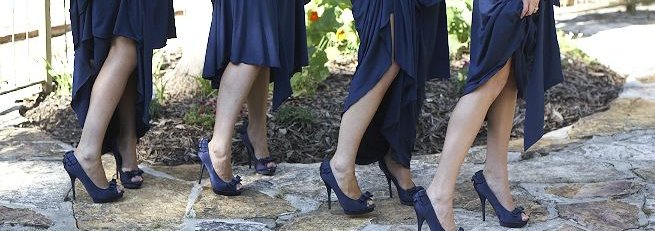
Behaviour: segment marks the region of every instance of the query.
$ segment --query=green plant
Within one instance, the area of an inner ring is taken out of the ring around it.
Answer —
[[[344,0],[314,0],[305,6],[306,15],[307,35],[309,59],[309,66],[304,68],[301,72],[295,74],[292,80],[292,85],[295,96],[306,95],[312,95],[321,82],[327,78],[330,74],[326,64],[342,55],[351,55],[357,52],[359,41],[354,26],[354,19],[352,14],[350,1]]]
[[[160,103],[164,101],[166,96],[165,94],[167,85],[169,80],[164,79],[164,74],[162,66],[165,64],[165,60],[163,56],[163,52],[157,50],[153,55],[153,82],[155,93],[155,99],[153,102],[157,101]]]
[[[205,79],[200,76],[196,76],[194,77],[200,86],[200,89],[202,97],[208,98],[214,96],[218,91],[212,87],[211,83],[212,82]]]
[[[282,106],[276,114],[275,120],[282,124],[287,125],[294,124],[294,123],[298,124],[305,125],[305,126],[317,123],[316,117],[311,111],[307,109],[302,107],[292,106]]]
[[[472,5],[472,0],[465,0],[461,1],[451,1],[447,7],[447,15],[449,38],[449,44],[451,57],[455,59],[461,59],[463,54],[469,53],[470,48]]]
[[[160,100],[156,98],[152,100],[149,106],[149,112],[152,119],[154,119],[159,118],[161,114],[161,110],[162,106],[160,101],[158,101]]]
[[[46,70],[52,78],[55,89],[53,89],[54,93],[60,95],[64,95],[71,94],[72,90],[73,82],[72,72],[69,70],[72,69],[68,67],[67,62],[63,59],[56,59],[57,61],[50,63],[46,63]]]
[[[201,126],[206,129],[211,129],[214,123],[214,115],[210,112],[204,110],[200,107],[197,105],[193,105],[190,109],[190,110],[185,113],[183,120],[185,124],[197,126]]]

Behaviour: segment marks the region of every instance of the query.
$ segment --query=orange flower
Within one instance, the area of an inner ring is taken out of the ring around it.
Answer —
[[[309,13],[309,18],[311,22],[315,22],[318,21],[319,17],[319,16],[317,11],[311,10]]]

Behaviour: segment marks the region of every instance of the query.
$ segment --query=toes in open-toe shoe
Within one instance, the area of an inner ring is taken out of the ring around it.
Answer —
[[[393,182],[397,190],[400,203],[404,205],[411,206],[414,204],[414,196],[419,190],[425,189],[421,186],[415,186],[407,190],[403,189],[398,182],[397,178],[392,175],[386,164],[384,160],[380,160],[378,163],[380,168],[384,173],[387,180],[389,192],[390,197],[393,198],[391,183]]]
[[[235,177],[229,181],[223,181],[214,170],[213,165],[211,161],[209,152],[208,147],[208,139],[200,139],[199,146],[198,155],[201,161],[201,171],[200,178],[198,182],[201,183],[202,176],[205,169],[208,171],[213,192],[217,194],[227,196],[235,196],[239,195],[243,192],[243,188],[239,188],[241,181],[240,175]]]
[[[320,169],[320,175],[325,185],[327,190],[328,202],[328,208],[331,209],[331,195],[332,189],[336,195],[339,202],[344,211],[348,215],[360,215],[372,212],[376,205],[368,203],[371,201],[372,195],[370,192],[365,192],[357,199],[352,199],[345,195],[339,187],[335,177],[331,169],[330,164],[328,158],[321,163]]]
[[[138,189],[142,187],[143,182],[143,173],[144,173],[141,169],[137,168],[136,170],[126,171],[122,171],[122,157],[116,146],[112,152],[114,156],[116,164],[116,173],[121,182],[122,186],[129,189]],[[135,181],[134,180],[135,177],[141,177],[141,180]]]
[[[274,175],[276,170],[277,166],[274,160],[271,156],[259,159],[257,158],[255,153],[254,148],[247,132],[248,123],[246,122],[242,127],[240,132],[240,136],[243,143],[248,154],[249,158],[249,168],[252,168],[253,163],[255,166],[255,171],[260,174],[269,176]]]
[[[109,181],[109,187],[103,189],[95,185],[86,173],[80,164],[75,156],[73,151],[69,151],[64,155],[63,159],[63,163],[64,167],[70,178],[71,182],[71,188],[73,196],[73,200],[77,199],[76,198],[75,189],[75,185],[76,179],[79,179],[85,188],[94,203],[104,203],[111,202],[115,201],[119,199],[123,196],[123,191],[117,190],[117,184],[115,180]]]

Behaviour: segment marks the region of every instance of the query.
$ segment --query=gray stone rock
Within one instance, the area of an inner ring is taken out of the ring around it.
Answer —
[[[71,146],[62,142],[54,140],[47,134],[35,128],[20,128],[9,127],[1,129],[0,134],[0,160],[16,161],[25,160],[51,160],[53,161],[60,160],[65,151],[73,149]]]
[[[531,195],[529,192],[517,185],[513,185],[511,188],[511,192],[516,206],[520,206],[525,208],[525,212],[530,215],[530,219],[535,222],[544,221],[548,218],[548,212],[547,208]],[[464,182],[456,185],[456,195],[454,205],[456,208],[460,208],[478,213],[478,216],[481,217],[481,210],[479,198],[473,186],[470,182]],[[495,213],[488,201],[485,208],[486,210],[487,219],[495,217]]]
[[[199,176],[200,172],[200,164],[187,164],[189,165],[167,166],[147,166],[154,170],[165,173],[177,179],[188,181],[198,181]],[[207,173],[205,173],[203,177],[207,177]]]
[[[70,188],[70,181],[68,176],[64,170],[61,162],[39,161],[28,161],[14,162],[0,161],[0,197],[0,201],[16,204],[29,205],[42,209],[58,209],[63,201],[66,190]]]
[[[280,215],[298,211],[290,203],[283,199],[271,197],[265,194],[252,190],[245,190],[241,196],[229,197],[218,195],[213,192],[210,187],[205,187],[193,207],[196,214],[196,218],[205,219],[243,219],[264,218],[275,219]]]
[[[648,76],[644,76],[637,78],[636,79],[642,83],[645,84],[655,84],[655,75],[652,75]]]
[[[546,188],[546,192],[559,196],[572,199],[600,197],[609,198],[625,196],[637,192],[642,186],[632,181],[623,180],[616,181],[593,183],[584,183],[568,184],[560,186]]]
[[[378,212],[375,212],[360,216],[349,216],[344,214],[342,209],[337,205],[333,204],[332,210],[328,210],[326,206],[322,206],[322,208],[315,212],[304,214],[298,217],[289,223],[282,226],[280,230],[288,231],[295,230],[305,230],[310,231],[314,230],[318,231],[329,230],[358,230],[372,223],[373,220],[377,218]]]
[[[28,209],[23,209],[9,208],[4,206],[0,206],[0,227],[3,225],[30,227],[42,229],[46,229],[52,226],[54,222],[45,216],[41,214]]]
[[[569,135],[572,138],[582,138],[603,135],[609,135],[629,131],[644,129],[650,129],[655,128],[655,103],[654,101],[638,98],[634,99],[619,99],[612,102],[609,110],[591,115],[581,119],[573,125]]]
[[[135,230],[150,230],[154,229],[165,230],[175,230],[182,220],[185,214],[185,209],[187,205],[188,196],[192,188],[192,184],[169,179],[155,177],[151,175],[145,174],[143,188],[136,190],[127,190],[124,195],[119,201],[107,204],[97,204],[93,203],[81,184],[76,184],[77,198],[73,205],[79,228],[87,230],[94,229]],[[107,175],[111,173],[111,169],[106,168]],[[112,158],[107,156],[102,159]]]
[[[635,174],[636,174],[647,182],[653,184],[655,184],[655,169],[649,168],[651,169],[643,168],[638,168],[633,170]]]
[[[615,169],[612,164],[592,161],[584,158],[571,151],[560,151],[545,157],[532,159],[519,162],[509,166],[510,178],[510,182],[533,183],[556,183],[599,182],[632,178],[633,176]]]
[[[613,200],[606,201],[601,201],[587,202],[575,204],[562,204],[557,206],[559,213],[562,218],[571,219],[584,226],[589,229],[596,230],[616,230],[635,229],[639,228],[638,217],[639,211],[639,207],[624,202]]]
[[[205,222],[201,222],[195,229],[201,231],[264,231],[271,230],[264,224],[254,222],[236,221],[209,221]]]
[[[562,224],[562,225],[556,228],[555,230],[558,231],[584,231],[586,230],[579,227],[569,224]]]

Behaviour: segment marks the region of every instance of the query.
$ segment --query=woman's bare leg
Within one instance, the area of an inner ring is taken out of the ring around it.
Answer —
[[[270,68],[265,68],[260,72],[260,76],[255,80],[247,98],[248,116],[248,128],[247,132],[252,144],[257,158],[259,159],[271,156],[268,148],[267,125],[266,120],[267,122],[267,103],[269,90]],[[277,164],[270,162],[267,167],[275,167]]]
[[[232,139],[235,124],[240,111],[253,84],[262,70],[261,67],[245,64],[239,64],[237,65],[230,63],[225,70],[220,83],[221,87],[218,94],[217,100],[215,121],[213,135],[209,145],[209,150],[214,170],[223,181],[230,181],[234,177],[232,171],[231,151]]]
[[[135,68],[136,64],[136,46],[133,40],[123,37],[116,37],[113,41],[107,58],[100,71],[95,81],[91,94],[90,103],[80,140],[75,152],[76,157],[87,174],[96,186],[103,188],[108,188],[108,183],[100,157],[104,137],[110,120],[123,93],[128,80]]]
[[[514,116],[518,91],[517,90],[514,78],[510,76],[503,90],[493,103],[490,108],[487,114],[487,147],[486,160],[484,170],[484,176],[489,186],[499,200],[502,206],[510,211],[514,210],[515,206],[510,190],[510,186],[508,178],[508,148]],[[528,216],[524,214],[522,220],[527,220]]]
[[[131,77],[128,81],[122,96],[119,102],[117,110],[119,123],[119,133],[117,138],[117,142],[122,161],[122,171],[130,171],[138,169],[138,165],[136,151],[137,142],[136,127],[137,120],[136,115],[136,77]],[[131,179],[132,182],[139,182],[144,179],[140,176],[136,176]]]
[[[353,199],[359,198],[362,193],[358,185],[355,173],[355,159],[362,137],[378,108],[388,88],[399,72],[399,66],[394,62],[387,72],[383,76],[373,89],[372,89],[356,103],[351,106],[343,115],[339,131],[339,135],[337,147],[335,154],[331,160],[330,165],[340,188],[347,196]]]
[[[454,191],[459,170],[469,149],[474,141],[478,133],[490,106],[505,86],[508,78],[511,65],[511,61],[508,61],[506,65],[493,77],[475,91],[464,96],[460,99],[451,116],[449,122],[444,146],[435,176],[427,191],[428,196],[431,200],[433,206],[441,223],[446,230],[455,230],[453,207]]]
[[[337,148],[335,154],[330,161],[330,166],[339,187],[345,194],[352,199],[358,199],[362,193],[358,185],[355,173],[355,161],[357,152],[363,136],[389,87],[400,71],[400,67],[395,61],[395,53],[392,53],[392,64],[379,81],[372,89],[354,104],[343,114],[340,126]],[[394,35],[394,17],[392,13],[390,19],[392,46],[392,50],[395,50]]]

